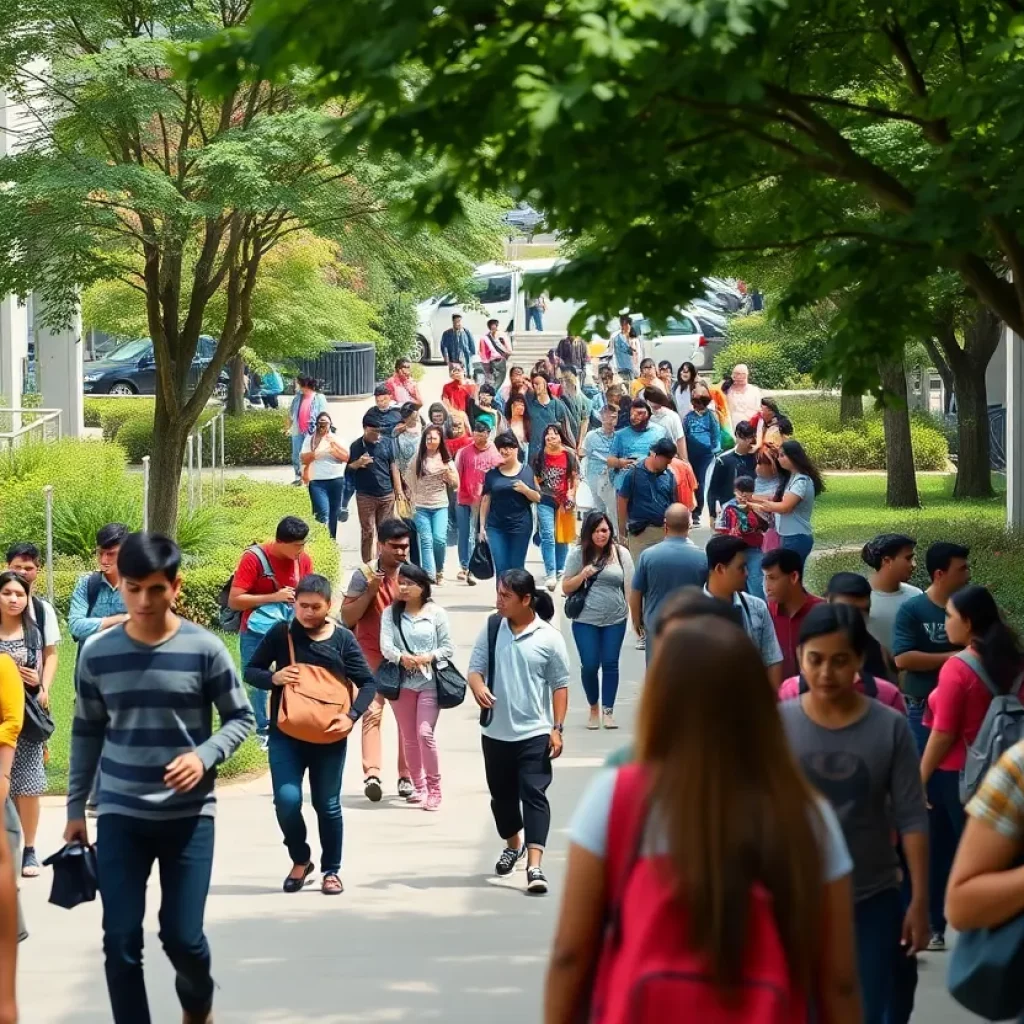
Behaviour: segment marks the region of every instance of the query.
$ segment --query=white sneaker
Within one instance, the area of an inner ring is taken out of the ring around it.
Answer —
[[[556,576],[552,574],[546,578],[546,587],[549,592],[553,592],[556,588],[557,584]]]

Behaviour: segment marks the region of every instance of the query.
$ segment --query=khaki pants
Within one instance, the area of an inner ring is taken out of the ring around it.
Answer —
[[[361,747],[362,763],[364,778],[371,775],[381,777],[382,753],[381,726],[384,705],[389,702],[378,694],[362,717]],[[400,737],[398,743],[398,778],[409,778],[410,775]]]
[[[633,559],[635,565],[641,553],[664,539],[665,535],[663,526],[648,526],[638,535],[628,534],[627,539],[627,547]]]
[[[376,529],[386,519],[394,517],[395,495],[379,497],[356,493],[356,500],[360,531],[361,555],[363,562],[370,562],[374,556],[376,547]]]

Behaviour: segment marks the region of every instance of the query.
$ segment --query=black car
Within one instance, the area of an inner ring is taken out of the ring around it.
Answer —
[[[156,387],[156,370],[153,345],[150,339],[139,339],[122,344],[116,348],[105,358],[88,363],[83,373],[83,390],[86,394],[141,395],[154,395]],[[201,336],[191,368],[190,383],[194,386],[205,369],[213,358],[218,340],[208,336]],[[215,393],[225,394],[229,378],[228,371],[222,370]]]

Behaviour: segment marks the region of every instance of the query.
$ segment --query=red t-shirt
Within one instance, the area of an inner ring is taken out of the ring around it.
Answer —
[[[445,439],[445,444],[448,451],[453,457],[460,451],[472,443],[472,435],[468,433],[458,437]]]
[[[452,407],[462,412],[466,411],[469,398],[476,395],[476,386],[472,384],[461,383],[454,381],[449,381],[442,389],[442,400]]]
[[[248,550],[243,554],[234,575],[233,586],[241,589],[244,593],[256,595],[269,595],[286,586],[295,587],[301,578],[313,571],[312,560],[304,551],[297,562],[290,559],[282,559],[271,554],[270,544],[260,544],[261,548],[265,554],[274,573],[274,578],[265,576],[258,558],[252,551]],[[241,628],[243,632],[247,627],[252,610],[247,610],[242,613]]]
[[[375,600],[356,623],[353,632],[372,671],[377,672],[383,660],[380,645],[381,615],[392,604],[397,593],[397,577],[391,578],[385,576],[382,581]],[[354,573],[346,597],[357,598],[366,592],[367,583],[361,569]],[[379,562],[370,563],[374,571],[379,568]]]
[[[937,686],[929,696],[925,724],[934,730],[954,735],[955,743],[937,767],[942,770],[958,771],[965,766],[967,748],[976,738],[992,699],[991,693],[973,670],[959,658],[951,657],[940,669]]]
[[[822,602],[821,598],[807,593],[804,603],[794,616],[790,616],[780,611],[777,602],[768,602],[769,610],[783,655],[783,678],[785,679],[800,673],[796,652],[800,628],[805,617],[814,606]]]

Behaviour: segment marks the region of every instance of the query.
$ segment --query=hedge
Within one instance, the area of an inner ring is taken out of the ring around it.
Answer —
[[[127,418],[147,413],[152,416],[155,401],[153,397],[140,396],[119,398],[107,397],[86,397],[83,402],[84,426],[95,428],[104,427],[105,435],[108,428],[108,422],[120,424]]]
[[[763,389],[793,389],[812,385],[814,372],[823,355],[826,339],[819,326],[809,314],[799,314],[786,324],[770,318],[764,313],[731,318],[729,325],[730,341],[714,359],[715,379],[723,378],[737,363],[745,363],[750,368],[752,381]]]

